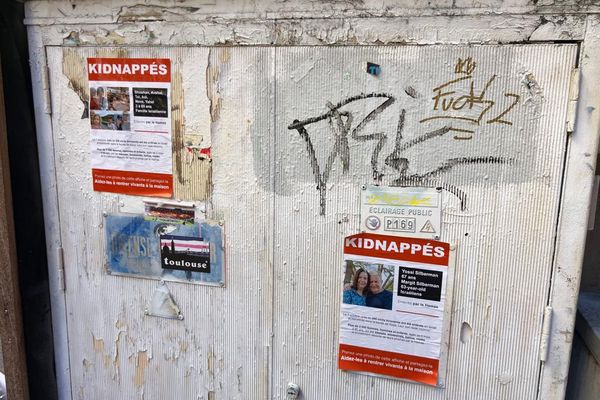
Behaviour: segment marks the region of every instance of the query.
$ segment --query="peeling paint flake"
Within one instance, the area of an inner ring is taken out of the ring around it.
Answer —
[[[95,352],[100,353],[104,352],[104,341],[102,338],[98,338],[98,339],[93,335],[92,334],[93,342],[93,347],[95,351]]]
[[[115,323],[115,327],[120,330],[126,330],[127,326],[123,320],[119,319],[117,319],[117,321]]]
[[[220,117],[220,113],[222,104],[222,100],[220,95],[219,86],[220,71],[219,66],[211,62],[211,53],[209,53],[209,59],[206,71],[207,97],[208,96],[210,103],[210,112],[211,120],[213,123],[218,121]],[[223,48],[210,51],[219,51],[219,60],[229,60],[228,55],[223,57],[222,53],[228,54],[229,49]]]
[[[114,342],[115,348],[114,355],[112,359],[113,370],[113,374],[112,379],[117,382],[120,383],[120,354],[119,347],[121,339],[121,334],[126,332],[121,330],[120,330],[117,335]]]
[[[145,372],[148,367],[150,360],[148,356],[147,351],[137,351],[135,358],[135,371],[133,379],[134,385],[138,388],[142,386],[145,382]]]
[[[198,108],[195,100],[191,99],[185,100],[184,80],[181,69],[186,60],[183,56],[174,64],[174,71],[172,87],[173,148],[174,172],[174,197],[179,199],[192,201],[205,200],[209,197],[211,188],[212,164],[210,158],[210,154],[202,151],[206,147],[210,148],[210,136],[188,131],[189,128],[200,127],[194,119],[204,111]],[[185,111],[188,103],[192,110]],[[195,79],[191,77],[186,75],[186,79]],[[186,121],[186,112],[188,116]]]
[[[82,362],[83,366],[85,370],[89,370],[89,369],[93,364],[92,362],[84,358]]]
[[[207,360],[207,367],[208,371],[211,376],[214,376],[214,365],[215,357],[213,352],[211,348],[208,353]]]
[[[78,53],[78,52],[72,49],[63,49],[63,73],[69,81],[69,87],[78,95],[84,106],[82,117],[82,119],[89,117],[89,110],[88,106],[89,102],[87,75],[85,68],[85,60]]]

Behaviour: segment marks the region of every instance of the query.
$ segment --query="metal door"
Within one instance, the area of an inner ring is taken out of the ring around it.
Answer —
[[[225,49],[215,54],[208,48],[113,49],[99,48],[53,48],[47,49],[52,96],[54,145],[66,290],[68,342],[72,394],[75,399],[109,398],[202,399],[266,398],[269,381],[268,361],[272,313],[271,240],[272,191],[259,186],[257,176],[272,182],[270,166],[258,171],[255,160],[258,156],[270,158],[271,118],[254,118],[257,109],[269,115],[270,96],[256,96],[257,82],[269,82],[269,50],[260,48],[237,51]],[[181,321],[143,316],[158,281],[106,275],[103,213],[128,212],[141,204],[141,197],[92,192],[89,164],[89,119],[84,116],[87,89],[86,58],[94,56],[117,57],[170,57],[172,65],[172,105],[174,177],[175,197],[205,205],[207,217],[225,220],[227,269],[225,288],[172,283],[166,282],[185,319]],[[213,166],[211,184],[209,164],[196,158],[186,158],[185,137],[205,135],[212,130],[224,133],[212,135]],[[252,152],[253,132],[260,132],[266,143],[256,154]],[[228,65],[238,65],[244,68],[229,72]],[[236,82],[219,79],[225,73]],[[235,106],[220,99],[236,99]]]
[[[535,398],[541,368],[539,351],[543,316],[548,297],[567,133],[565,125],[571,72],[576,63],[577,46],[572,44],[469,46],[138,48],[48,48],[58,200],[66,286],[67,322],[73,398],[200,398],[217,399],[284,398],[287,382],[298,383],[306,399],[403,397],[417,399],[450,398]],[[167,284],[186,319],[175,321],[145,317],[142,312],[156,285],[156,281],[107,276],[104,269],[103,213],[126,211],[142,200],[138,198],[91,191],[88,149],[89,122],[85,117],[85,58],[89,56],[156,57],[172,59],[175,197],[205,204],[207,217],[225,220],[227,272],[225,288]],[[456,253],[450,340],[444,389],[339,371],[336,366],[343,236],[358,232],[360,186],[371,184],[444,187],[442,239],[455,245]],[[185,162],[183,136],[210,132],[212,167]],[[369,62],[380,69],[366,69]]]
[[[276,133],[274,296],[274,394],[281,398],[288,380],[300,385],[306,399],[363,398],[447,399],[535,399],[541,365],[539,351],[543,316],[548,297],[567,132],[565,126],[571,69],[575,68],[577,45],[498,46],[408,46],[394,47],[278,48],[276,55]],[[444,389],[343,372],[336,369],[339,314],[342,285],[342,236],[357,232],[361,184],[418,185],[445,187],[441,239],[456,246],[455,277],[449,350]],[[380,75],[369,74],[367,63],[379,65]]]

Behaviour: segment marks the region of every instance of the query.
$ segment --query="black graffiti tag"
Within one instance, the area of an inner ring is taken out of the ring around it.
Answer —
[[[336,104],[326,103],[328,111],[318,116],[312,117],[301,121],[295,120],[289,125],[288,129],[297,131],[305,142],[310,164],[320,197],[320,214],[324,216],[326,208],[326,186],[335,161],[339,156],[343,173],[348,173],[350,166],[350,152],[348,136],[357,142],[376,141],[375,146],[372,151],[370,160],[372,173],[373,183],[380,184],[384,175],[379,166],[379,156],[388,139],[388,135],[382,132],[372,133],[365,133],[367,125],[376,119],[397,100],[392,95],[384,93],[369,93],[350,97]],[[422,174],[408,174],[409,160],[402,155],[405,151],[414,146],[444,135],[451,131],[452,127],[446,126],[426,133],[407,141],[403,141],[402,132],[405,124],[406,110],[401,108],[398,118],[398,122],[396,127],[394,149],[385,159],[385,164],[395,171],[396,176],[390,186],[407,186],[440,187],[433,179],[438,175],[462,164],[493,163],[499,164],[512,162],[512,159],[491,156],[479,157],[462,157],[448,159],[439,167]],[[311,137],[308,132],[307,127],[323,120],[328,120],[331,132],[335,138],[332,151],[328,155],[324,168],[318,162]],[[354,102],[373,98],[379,98],[384,101],[370,111],[355,127],[351,129],[354,119],[353,112],[341,108]],[[451,184],[442,184],[441,187],[460,198],[462,210],[466,208],[466,196],[464,192]],[[412,92],[406,91],[407,95]]]

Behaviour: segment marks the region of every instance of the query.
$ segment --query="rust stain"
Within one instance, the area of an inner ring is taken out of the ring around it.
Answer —
[[[208,400],[215,400],[216,398],[215,392],[213,391],[209,391],[208,394]]]
[[[93,347],[96,353],[100,353],[104,352],[104,341],[102,338],[98,338],[98,339],[93,335],[92,334],[93,342]]]
[[[133,380],[136,387],[141,387],[145,382],[145,371],[148,367],[149,363],[149,358],[146,350],[142,351],[138,351],[136,355],[136,366]]]
[[[112,358],[110,355],[104,355],[103,364],[103,365],[105,368],[109,366],[111,364]]]

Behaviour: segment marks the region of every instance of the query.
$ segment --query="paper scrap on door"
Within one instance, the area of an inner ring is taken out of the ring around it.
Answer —
[[[344,285],[341,311],[338,365],[339,369],[385,375],[436,386],[438,382],[445,309],[446,285],[448,278],[449,244],[437,241],[362,233],[345,238],[344,256],[345,260]]]
[[[157,204],[146,201],[144,204],[144,211],[146,220],[180,224],[193,224],[195,219],[195,211],[193,206],[183,206],[167,204]]]
[[[441,228],[441,192],[434,188],[408,187],[392,187],[366,186],[361,195],[361,230],[366,232],[397,236],[424,238],[439,239]]]
[[[172,141],[170,95],[171,76],[170,59],[119,58],[88,58],[87,63],[90,92],[90,122],[91,126],[90,145],[93,186],[95,191],[170,198],[173,192],[172,165]]]

